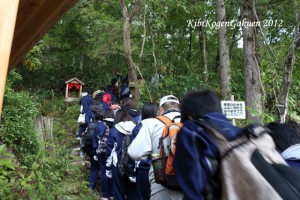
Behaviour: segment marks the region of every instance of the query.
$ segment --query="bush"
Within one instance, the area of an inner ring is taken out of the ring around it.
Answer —
[[[34,102],[27,92],[16,92],[11,88],[14,80],[18,80],[19,76],[15,73],[11,73],[8,79],[7,84],[5,90],[4,101],[4,105],[2,115],[2,124],[0,130],[0,139],[13,148],[19,161],[27,165],[33,162],[33,156],[38,152],[39,146],[34,127],[34,120],[39,113],[35,103]]]

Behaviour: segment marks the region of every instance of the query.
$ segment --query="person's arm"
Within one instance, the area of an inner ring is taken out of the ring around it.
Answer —
[[[105,131],[106,127],[103,123],[104,122],[98,122],[96,127],[95,129],[93,141],[93,148],[97,149],[98,147],[100,138],[102,137]]]
[[[152,121],[148,121],[148,123],[144,123],[137,135],[133,140],[129,147],[128,148],[128,155],[134,160],[143,160],[147,159],[149,154],[151,154],[152,150],[152,143],[150,135],[153,131],[153,123],[150,122]]]
[[[112,128],[111,130],[110,128],[109,136],[107,141],[106,152],[106,167],[107,169],[111,169],[112,164],[113,154],[115,150],[115,145],[114,147],[115,142],[114,139],[115,131],[118,131],[114,128]]]
[[[129,157],[128,161],[129,177],[135,177],[136,175],[136,163],[135,163],[136,161],[130,158]],[[130,137],[132,143],[133,140],[137,135],[142,126],[142,124],[140,123],[137,125],[136,125],[132,131],[131,138]]]
[[[190,130],[184,127],[180,131],[177,136],[176,145],[176,152],[174,162],[174,166],[179,184],[182,189],[184,193],[184,199],[195,200],[201,200],[205,198],[202,195],[204,185],[203,176],[204,172],[201,165],[200,160],[200,156],[198,150],[198,145],[201,143],[198,143],[199,138],[197,137],[197,133]]]

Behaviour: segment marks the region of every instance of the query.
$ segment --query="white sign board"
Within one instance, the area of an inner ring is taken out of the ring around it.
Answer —
[[[221,105],[223,114],[229,119],[246,119],[245,102],[243,101],[221,101]]]

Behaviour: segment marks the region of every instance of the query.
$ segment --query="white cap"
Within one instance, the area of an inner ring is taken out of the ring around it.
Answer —
[[[172,95],[169,95],[165,96],[161,98],[159,106],[161,106],[166,103],[169,102],[174,102],[179,104],[179,100],[174,96]]]

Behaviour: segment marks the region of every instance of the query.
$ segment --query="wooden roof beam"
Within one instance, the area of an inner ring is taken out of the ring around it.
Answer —
[[[13,39],[13,35],[19,2],[19,0],[0,0],[0,118],[2,111],[3,99],[5,87],[7,73],[11,47]]]
[[[15,30],[11,52],[11,55],[9,63],[9,71],[15,67],[21,60],[29,50],[33,48],[36,44],[46,33],[51,27],[53,27],[58,20],[78,1],[76,0],[20,0],[20,5],[18,11]]]

